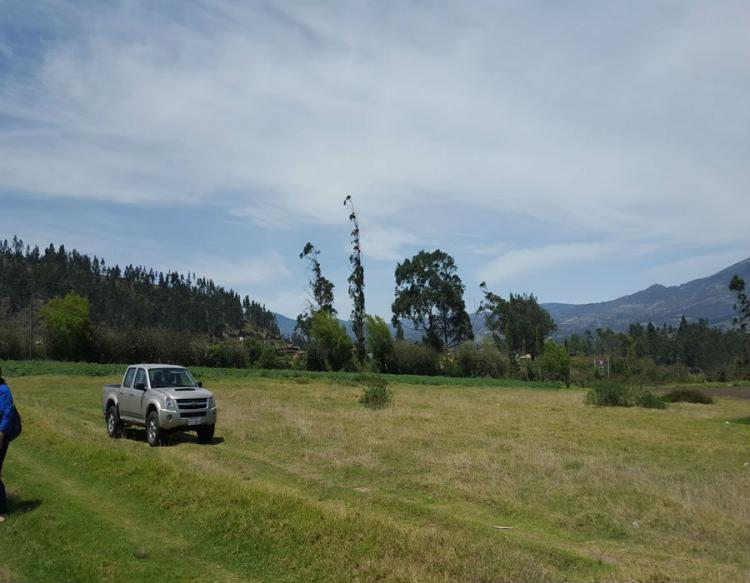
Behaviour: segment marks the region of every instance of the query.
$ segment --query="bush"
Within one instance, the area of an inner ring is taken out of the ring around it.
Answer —
[[[382,379],[372,379],[365,388],[363,393],[359,400],[359,402],[369,409],[382,409],[392,404],[393,400],[393,392],[387,387],[387,382]]]
[[[245,368],[247,363],[247,358],[245,349],[242,344],[231,342],[223,342],[209,346],[206,358],[206,362],[207,366],[222,368]]]
[[[604,382],[597,382],[589,391],[584,398],[584,402],[591,405],[616,407],[619,406],[628,407],[633,405],[632,391],[627,387],[616,383]]]
[[[637,406],[647,408],[665,409],[666,405],[665,401],[661,398],[647,391],[633,387],[610,382],[597,382],[585,396],[584,401],[587,404],[599,406],[620,407],[628,407]]]
[[[5,325],[0,326],[0,359],[20,359],[28,356],[28,344],[20,331]]]
[[[431,347],[406,341],[397,341],[393,343],[394,355],[394,364],[395,372],[401,374],[426,375],[436,375],[439,371],[439,354]]]
[[[465,342],[459,346],[456,355],[457,372],[460,376],[467,377],[486,377],[499,378],[504,377],[507,372],[509,367],[505,356],[499,351],[497,347],[491,339],[487,336],[479,347],[471,341]]]
[[[367,333],[367,348],[372,357],[374,363],[380,372],[390,372],[393,362],[393,344],[389,327],[383,319],[377,316],[367,316],[365,321]]]
[[[635,403],[638,406],[643,408],[658,409],[666,409],[666,403],[663,398],[648,391],[643,391],[636,394]]]
[[[313,317],[310,332],[310,342],[308,351],[313,353],[314,357],[312,361],[308,353],[308,368],[311,364],[315,366],[310,370],[319,370],[320,363],[325,363],[325,369],[336,371],[348,368],[352,364],[353,350],[352,342],[346,330],[342,327],[334,316],[322,311],[316,313]]]
[[[51,357],[76,361],[84,360],[87,355],[91,342],[91,329],[89,313],[89,300],[74,293],[69,293],[62,298],[52,298],[40,312],[45,323],[47,343]]]
[[[541,372],[543,380],[556,380],[565,381],[566,387],[570,387],[570,359],[566,347],[547,340],[544,344],[543,354],[536,360]]]
[[[683,402],[701,404],[713,404],[715,399],[698,389],[690,388],[676,388],[663,395],[663,399],[668,402]]]

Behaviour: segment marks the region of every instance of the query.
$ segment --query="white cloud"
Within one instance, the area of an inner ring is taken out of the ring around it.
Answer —
[[[280,253],[272,252],[235,261],[230,261],[213,257],[202,256],[190,262],[190,270],[198,274],[202,274],[211,278],[220,285],[237,289],[257,291],[273,287],[291,276]],[[180,270],[184,270],[188,267],[181,267]]]
[[[409,232],[399,229],[373,225],[362,234],[362,243],[365,256],[379,260],[388,260],[393,261],[403,259],[403,248],[408,245],[413,245],[419,242],[419,237],[413,232]]]
[[[343,196],[353,194],[361,216],[369,217],[364,250],[372,259],[398,259],[406,247],[440,236],[422,216],[425,208],[443,208],[441,224],[451,226],[452,209],[465,208],[481,222],[513,212],[601,241],[593,245],[564,244],[502,253],[482,271],[489,279],[524,273],[528,264],[572,258],[579,261],[617,250],[602,240],[653,241],[663,244],[746,244],[750,212],[750,152],[747,63],[750,56],[750,10],[746,2],[698,2],[660,9],[647,2],[621,8],[611,4],[591,5],[585,15],[569,8],[451,2],[422,9],[397,2],[270,4],[260,6],[216,0],[181,6],[179,15],[140,1],[90,9],[55,3],[45,5],[51,19],[73,27],[62,36],[50,34],[37,59],[24,61],[24,70],[6,76],[0,90],[0,113],[14,122],[0,133],[0,191],[141,203],[212,204],[266,227],[291,228],[301,224],[339,225]],[[233,286],[237,265],[227,265],[215,277]],[[11,66],[20,56],[9,46],[2,53]],[[504,240],[479,242],[477,249],[508,245]]]
[[[478,281],[484,281],[490,286],[503,284],[526,275],[551,272],[564,266],[569,267],[600,259],[617,251],[621,246],[610,243],[571,243],[569,244],[551,245],[535,248],[512,250],[501,254],[478,270],[477,275]]]
[[[721,269],[747,258],[747,254],[743,255],[734,251],[720,251],[715,253],[702,254],[674,261],[666,262],[644,271],[644,275],[647,280],[659,283],[663,285],[678,285],[696,279],[706,277],[717,271],[717,266]]]

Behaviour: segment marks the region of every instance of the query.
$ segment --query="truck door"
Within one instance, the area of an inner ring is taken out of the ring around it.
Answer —
[[[128,398],[133,386],[134,379],[136,371],[135,367],[129,367],[126,372],[118,393],[119,413],[121,417],[125,417],[129,414],[127,410],[128,404]]]
[[[141,420],[145,417],[141,410],[141,406],[148,386],[148,382],[146,372],[144,368],[138,368],[135,375],[134,381],[131,387],[127,389],[123,387],[123,391],[121,407],[121,415],[129,418]]]

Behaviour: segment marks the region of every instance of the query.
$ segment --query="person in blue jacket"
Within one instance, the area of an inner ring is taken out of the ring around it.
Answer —
[[[4,460],[7,452],[10,439],[9,435],[14,414],[13,399],[10,389],[1,375],[0,377],[0,523],[4,522],[7,517],[7,502],[5,488],[2,479],[2,469]]]

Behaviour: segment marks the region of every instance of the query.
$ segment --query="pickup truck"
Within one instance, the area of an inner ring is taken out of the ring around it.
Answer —
[[[102,401],[107,430],[110,437],[119,438],[123,436],[125,427],[131,425],[145,427],[148,444],[153,447],[167,443],[171,431],[182,430],[196,430],[198,443],[208,443],[213,438],[217,416],[216,404],[212,393],[202,388],[202,382],[196,382],[187,369],[180,366],[164,364],[139,364],[128,367],[120,384],[109,384],[103,386]]]

